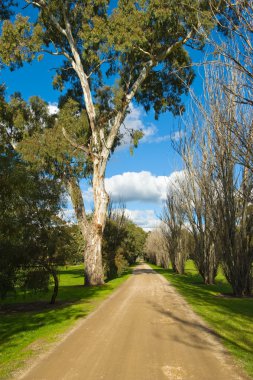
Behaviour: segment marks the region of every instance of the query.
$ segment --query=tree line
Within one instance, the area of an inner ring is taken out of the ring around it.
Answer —
[[[159,230],[152,233],[147,240],[146,253],[148,259],[167,267],[170,260],[174,272],[183,274],[186,259],[192,258],[205,284],[214,284],[219,266],[221,266],[235,296],[248,296],[252,295],[253,277],[252,267],[253,263],[253,167],[252,163],[253,153],[252,149],[253,143],[252,76],[248,68],[252,59],[252,31],[253,11],[252,4],[243,12],[238,1],[230,8],[239,17],[235,19],[227,16],[225,30],[230,39],[218,45],[216,40],[210,42],[215,49],[211,62],[206,62],[204,80],[204,96],[200,99],[192,94],[193,101],[189,114],[185,117],[181,140],[175,147],[184,162],[184,175],[174,184],[174,188],[168,193],[162,216],[162,224]],[[160,233],[163,250],[156,250],[151,240]]]

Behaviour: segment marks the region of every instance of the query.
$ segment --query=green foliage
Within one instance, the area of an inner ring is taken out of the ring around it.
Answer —
[[[110,279],[116,277],[117,277],[118,271],[117,260],[120,264],[121,269],[122,267],[121,263],[122,259],[121,244],[126,236],[126,231],[124,226],[125,222],[124,219],[113,220],[108,217],[104,231],[103,238],[102,250],[103,256],[103,262],[104,270],[106,278]]]
[[[66,225],[65,228],[67,231],[67,235],[68,233],[71,237],[71,243],[68,247],[68,254],[66,258],[66,263],[69,265],[79,264],[83,263],[84,258],[85,242],[82,234],[78,225],[76,224],[72,224],[70,225]]]
[[[28,103],[23,100],[20,93],[13,94],[9,102],[6,101],[5,96],[5,90],[4,86],[1,86],[0,91],[0,118],[1,122],[0,137],[0,143],[2,144],[6,143],[15,145],[23,140],[32,136],[37,133],[38,134],[43,132],[45,128],[52,128],[55,121],[55,116],[50,115],[48,111],[48,104],[38,97],[34,96],[30,98]]]
[[[113,6],[109,0],[93,1],[84,1],[76,0],[61,4],[55,0],[50,0],[38,9],[38,18],[32,22],[19,14],[14,22],[4,21],[0,43],[0,57],[4,63],[13,67],[22,65],[23,61],[31,61],[37,54],[39,60],[42,53],[49,51],[56,54],[62,54],[66,59],[62,66],[58,68],[54,83],[58,88],[63,89],[65,81],[71,83],[72,88],[80,88],[80,83],[76,71],[68,69],[72,58],[72,49],[64,32],[67,18],[72,30],[72,35],[79,52],[84,72],[90,76],[90,83],[97,109],[97,124],[108,125],[108,120],[114,118],[116,110],[121,110],[125,100],[125,95],[132,87],[144,66],[150,59],[154,63],[148,77],[136,94],[136,99],[148,110],[152,104],[157,117],[162,112],[169,110],[176,114],[182,111],[181,95],[187,92],[194,76],[193,71],[190,67],[191,60],[181,42],[191,33],[188,44],[194,48],[201,49],[204,44],[203,33],[198,33],[199,29],[208,33],[214,25],[212,14],[214,10],[218,12],[223,2],[215,1],[212,5],[212,9],[209,1],[186,0],[183,4],[175,0],[165,1],[151,0],[147,1],[123,0],[118,1],[117,6]],[[178,42],[168,55],[166,49]],[[102,63],[106,63],[105,70],[102,70]]]
[[[146,239],[146,234],[143,229],[137,226],[125,217],[124,209],[119,209],[113,210],[111,214],[107,220],[104,232],[102,249],[103,255],[104,273],[105,271],[106,278],[113,278],[122,273],[129,265],[133,265],[136,261],[138,257],[142,256],[144,244]]]
[[[37,97],[32,97],[27,105],[22,103],[25,114],[25,118],[20,112],[16,114],[16,110],[11,102],[8,106],[11,114],[10,124],[14,125],[13,130],[14,138],[19,141],[16,149],[21,153],[23,158],[39,170],[42,170],[59,179],[66,180],[71,177],[88,176],[91,171],[91,162],[84,156],[83,152],[72,145],[63,134],[63,128],[67,131],[70,140],[74,138],[77,144],[84,145],[88,143],[90,137],[86,112],[80,108],[80,105],[74,99],[65,99],[62,103],[58,115],[50,115],[47,104]],[[20,120],[19,125],[16,120]],[[20,111],[23,108],[19,107]]]
[[[16,5],[13,0],[1,0],[0,7],[0,21],[4,20],[9,19],[12,14],[13,14],[12,10],[12,6]]]
[[[26,269],[26,274],[24,282],[28,288],[33,284],[35,288],[41,287],[32,280],[37,268],[44,271],[51,272],[51,268],[55,266],[64,264],[69,253],[72,237],[66,230],[63,222],[59,219],[57,215],[61,206],[62,188],[60,183],[52,180],[41,172],[37,172],[22,161],[18,155],[9,147],[3,147],[0,153],[0,181],[1,183],[0,194],[0,287],[1,297],[5,297],[7,292],[13,289],[17,279],[17,275],[21,268]]]
[[[49,281],[50,277],[49,272],[42,268],[34,267],[36,268],[30,268],[25,270],[21,270],[21,273],[18,274],[19,279],[18,283],[21,289],[25,291],[29,291],[29,290],[37,292],[38,291],[44,291],[44,292],[48,291]]]
[[[28,103],[24,101],[19,93],[14,94],[8,103],[5,98],[5,90],[3,86],[0,89],[0,118],[1,122],[0,131],[0,143],[12,145],[21,154],[23,159],[30,163],[36,171],[42,171],[57,179],[59,179],[66,185],[69,179],[89,176],[92,172],[90,158],[85,156],[84,152],[71,144],[73,138],[77,144],[84,145],[88,145],[90,138],[90,134],[86,112],[80,104],[75,100],[67,96],[60,98],[60,109],[58,114],[51,115],[49,111],[48,104],[38,97],[31,97]],[[63,130],[67,131],[67,138],[63,135]]]
[[[43,32],[41,26],[38,24],[33,27],[31,23],[29,23],[29,18],[18,15],[14,23],[7,20],[3,23],[2,32],[2,36],[0,46],[0,55],[2,59],[3,63],[9,66],[13,69],[16,67],[21,67],[24,61],[30,62],[35,58],[35,53],[39,51],[41,44],[41,37]]]
[[[146,233],[143,229],[132,222],[128,221],[125,228],[126,228],[126,237],[123,242],[123,244],[124,256],[130,265],[134,264],[136,262],[137,258],[142,256],[143,254],[143,250],[146,239],[147,234]]]

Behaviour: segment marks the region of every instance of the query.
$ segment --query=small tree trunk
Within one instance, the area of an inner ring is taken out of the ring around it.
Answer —
[[[181,275],[183,275],[185,271],[185,261],[183,252],[180,249],[177,253],[176,258],[176,263],[177,273]]]
[[[50,303],[51,304],[55,304],[56,299],[58,294],[59,284],[59,282],[56,270],[52,268],[50,268],[50,272],[53,277],[54,281],[54,288]]]

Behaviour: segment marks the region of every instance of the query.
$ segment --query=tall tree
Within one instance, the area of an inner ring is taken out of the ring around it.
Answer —
[[[229,66],[225,69],[221,66],[215,67],[205,69],[205,76],[204,97],[197,102],[197,109],[191,108],[191,122],[188,126],[191,131],[190,138],[186,137],[187,143],[183,142],[181,151],[185,162],[187,171],[186,186],[181,187],[185,212],[191,227],[195,242],[195,249],[194,258],[200,273],[207,282],[212,282],[217,272],[219,261],[222,265],[224,273],[236,296],[251,295],[252,290],[253,230],[252,198],[253,178],[250,168],[250,156],[248,150],[242,163],[238,151],[238,142],[237,137],[233,132],[236,126],[242,123],[246,136],[252,129],[252,107],[248,104],[239,103],[236,95],[241,88],[241,77],[237,69]],[[226,88],[232,89],[229,93]],[[195,111],[197,117],[193,117]]]
[[[252,64],[253,54],[253,0],[246,1],[234,0],[224,0],[224,9],[216,15],[218,27],[220,34],[206,35],[207,44],[211,46],[211,61],[217,69],[217,76],[216,80],[220,81],[226,93],[234,96],[235,101],[241,105],[240,119],[237,115],[234,121],[229,127],[235,138],[236,148],[234,152],[237,161],[239,160],[241,164],[252,171],[253,169],[253,124],[249,117],[248,108],[253,106],[253,96],[252,92],[253,84]],[[221,66],[224,70],[221,76]],[[235,78],[228,78],[233,75]],[[237,85],[232,84],[236,81]]]
[[[181,96],[187,92],[194,76],[190,65],[191,61],[185,45],[200,49],[204,42],[199,30],[209,31],[213,24],[209,21],[212,13],[209,1],[187,0],[181,3],[175,0],[166,1],[150,0],[119,0],[116,7],[110,0],[77,0],[73,1],[57,0],[26,0],[27,6],[35,6],[34,22],[30,22],[26,17],[19,15],[14,23],[7,21],[3,25],[0,43],[0,55],[3,62],[13,67],[22,65],[23,60],[30,61],[38,54],[45,53],[63,57],[63,65],[58,69],[54,84],[60,88],[67,82],[82,96],[87,114],[91,138],[88,143],[78,144],[74,138],[70,140],[77,149],[81,149],[92,162],[94,209],[92,220],[88,221],[82,201],[79,205],[78,211],[82,220],[82,229],[87,242],[85,250],[85,275],[87,284],[103,284],[103,273],[101,249],[102,237],[106,219],[106,212],[109,198],[105,188],[104,180],[107,163],[115,143],[120,136],[120,127],[126,117],[130,104],[134,99],[148,110],[153,107],[157,118],[161,112],[169,110],[176,114],[183,110]],[[135,144],[140,134],[131,135]]]
[[[162,231],[167,243],[169,256],[172,267],[172,269],[175,273],[184,274],[185,263],[189,255],[188,249],[185,249],[186,246],[187,232],[184,227],[184,221],[185,217],[184,212],[182,206],[182,200],[176,188],[176,185],[174,190],[167,193],[167,198],[164,205],[162,214],[161,219],[163,223],[162,226]]]

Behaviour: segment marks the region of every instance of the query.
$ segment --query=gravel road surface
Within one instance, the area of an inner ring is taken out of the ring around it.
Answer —
[[[74,329],[48,354],[41,358],[19,378],[32,380],[154,380],[243,380],[248,378],[237,367],[216,338],[200,318],[196,316],[184,300],[164,278],[153,271],[145,263],[137,266],[132,275],[111,297],[102,303],[100,307]]]

